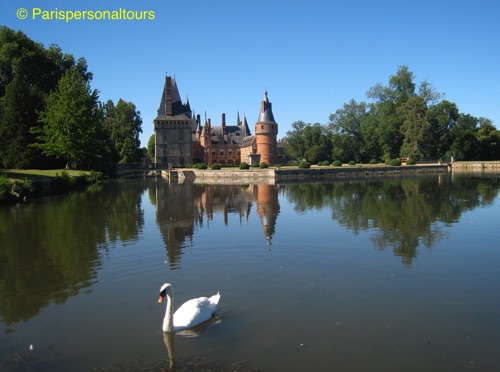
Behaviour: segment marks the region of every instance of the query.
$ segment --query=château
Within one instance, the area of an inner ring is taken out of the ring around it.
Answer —
[[[202,125],[200,115],[195,115],[190,106],[189,99],[184,104],[181,99],[175,78],[167,75],[157,115],[153,122],[154,126],[156,163],[165,167],[182,167],[202,162],[208,166],[213,163],[217,163],[223,166],[237,166],[244,162],[251,164],[255,163],[280,164],[284,161],[283,148],[277,139],[278,129],[272,110],[272,104],[269,100],[267,90],[261,103],[258,119],[254,127],[256,131],[252,135],[245,114],[241,120],[238,112],[236,124],[232,125],[226,123],[225,112],[221,116],[221,121],[219,125],[213,125],[211,119],[205,117]]]

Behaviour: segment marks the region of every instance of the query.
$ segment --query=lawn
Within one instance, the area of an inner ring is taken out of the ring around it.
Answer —
[[[8,178],[21,180],[28,179],[33,180],[37,180],[47,178],[54,178],[58,174],[60,175],[65,170],[69,175],[74,176],[78,176],[86,172],[79,170],[74,170],[58,169],[48,170],[26,169],[0,169],[0,174],[5,174]]]

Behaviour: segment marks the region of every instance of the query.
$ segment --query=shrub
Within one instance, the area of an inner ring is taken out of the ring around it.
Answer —
[[[8,197],[12,188],[12,186],[11,182],[7,177],[7,176],[3,174],[1,175],[0,176],[0,201],[6,200]]]
[[[249,169],[249,164],[245,162],[242,162],[239,167],[240,170],[244,170]]]
[[[36,189],[35,184],[32,180],[27,179],[23,180],[16,180],[12,181],[5,175],[0,175],[0,203],[5,202],[13,202],[23,200],[24,198],[33,196],[35,192],[39,193],[39,190]]]
[[[221,166],[217,163],[213,163],[212,165],[211,163],[210,169],[213,170],[220,170],[221,168]]]
[[[197,166],[198,169],[203,169],[201,170],[206,169],[207,169],[207,165],[203,163],[199,163]]]
[[[296,160],[290,160],[287,164],[287,165],[292,166],[298,166],[299,164],[300,163]]]
[[[103,179],[103,173],[98,171],[92,170],[90,172],[86,174],[86,178],[88,182],[91,182],[96,183]]]
[[[406,164],[409,165],[415,165],[416,163],[414,159],[410,158],[408,158]]]
[[[260,168],[263,169],[268,168],[268,164],[266,162],[262,162],[260,165]]]
[[[329,166],[330,164],[331,163],[327,160],[324,160],[324,161],[320,163],[320,165],[325,166]]]
[[[401,162],[400,159],[393,159],[389,161],[389,165],[392,166],[401,166]]]
[[[352,161],[349,161],[348,165],[352,166],[356,165],[356,162],[354,160],[350,160]]]
[[[341,161],[337,160],[336,160],[331,164],[334,166],[342,166],[342,165]]]
[[[303,168],[305,169],[310,168],[311,164],[310,163],[306,161],[301,161],[303,162],[300,162],[298,166],[299,168]]]
[[[259,167],[259,163],[257,162],[253,162],[251,165],[252,168],[258,168]]]
[[[376,159],[371,159],[369,163],[369,164],[373,164],[371,165],[376,164],[378,163]]]

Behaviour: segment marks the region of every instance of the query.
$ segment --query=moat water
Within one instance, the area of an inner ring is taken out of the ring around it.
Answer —
[[[306,371],[334,370],[369,371],[498,371],[500,360],[500,180],[499,174],[456,175],[444,174],[430,176],[361,180],[326,183],[271,185],[225,185],[169,184],[164,181],[135,181],[103,183],[84,192],[0,208],[0,370],[68,371],[119,370]],[[161,329],[165,308],[157,303],[158,290],[164,282],[172,283],[175,293],[175,308],[192,297],[212,295],[219,291],[222,296],[216,317],[189,334],[165,337]]]

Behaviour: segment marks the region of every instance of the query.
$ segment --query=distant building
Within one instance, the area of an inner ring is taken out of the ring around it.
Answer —
[[[268,98],[266,90],[264,98],[261,102],[261,108],[257,122],[255,125],[255,135],[246,137],[243,142],[241,148],[241,159],[249,164],[257,162],[258,163],[276,164],[280,162],[278,158],[278,144],[277,139],[278,129],[278,125],[275,121],[272,111],[272,105]]]
[[[255,126],[255,134],[252,135],[245,116],[241,120],[238,112],[236,125],[227,125],[224,112],[222,116],[220,125],[212,125],[211,120],[206,118],[202,126],[200,115],[194,115],[190,107],[189,100],[183,105],[174,77],[166,76],[163,92],[157,116],[154,120],[155,146],[156,163],[166,167],[181,167],[196,163],[204,163],[208,165],[215,163],[222,165],[238,165],[242,162],[276,164],[283,162],[283,149],[277,141],[278,125],[275,121],[272,111],[272,105],[268,98],[267,90],[261,103],[261,108],[258,120]]]
[[[155,151],[156,163],[166,166],[184,166],[192,163],[191,145],[192,143],[192,113],[188,101],[184,105],[180,98],[178,89],[175,80],[171,76],[166,76],[163,92],[157,116],[154,120],[155,146]]]

